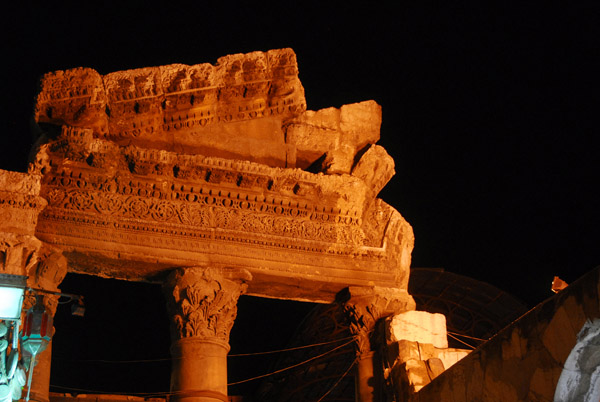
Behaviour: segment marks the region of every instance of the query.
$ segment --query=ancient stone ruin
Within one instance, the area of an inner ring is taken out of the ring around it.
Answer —
[[[445,322],[405,313],[416,309],[407,288],[414,237],[412,229],[399,212],[376,197],[394,174],[394,161],[378,143],[382,109],[374,100],[316,111],[308,111],[294,53],[290,48],[222,57],[216,64],[182,65],[178,64],[116,72],[103,76],[88,67],[45,74],[34,110],[40,133],[27,174],[0,171],[0,224],[2,272],[26,275],[37,287],[56,290],[67,271],[127,280],[163,283],[172,320],[173,364],[171,390],[175,399],[198,401],[227,401],[227,369],[228,337],[236,316],[236,301],[241,294],[324,303],[341,300],[357,342],[357,401],[378,400],[372,378],[385,375],[373,363],[375,359],[370,335],[380,319],[403,313],[395,322],[416,324],[420,330],[398,333],[390,342],[401,342],[410,357],[401,358],[393,372],[415,385],[410,373],[445,370],[440,358],[456,361],[444,342]],[[39,364],[32,399],[48,401],[49,351]],[[430,334],[436,334],[427,359],[412,355]],[[55,296],[46,296],[47,305],[56,307]],[[436,358],[433,366],[424,360]]]

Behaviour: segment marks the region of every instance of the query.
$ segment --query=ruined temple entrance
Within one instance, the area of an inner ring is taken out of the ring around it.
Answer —
[[[251,296],[326,304],[336,301],[348,319],[357,355],[357,401],[378,400],[372,376],[377,355],[370,340],[377,322],[390,315],[414,310],[415,304],[407,289],[411,253],[414,240],[412,228],[396,210],[376,197],[394,174],[394,162],[378,142],[382,109],[373,100],[316,111],[307,110],[294,53],[291,48],[222,57],[215,65],[173,65],[115,72],[103,76],[89,67],[55,72],[43,76],[34,114],[40,134],[28,174],[3,173],[0,183],[4,201],[2,229],[5,253],[28,257],[11,259],[3,270],[29,276],[41,288],[56,289],[67,272],[162,285],[171,334],[171,370],[170,399],[188,402],[227,401],[227,357],[240,297]],[[36,400],[48,402],[42,385]]]

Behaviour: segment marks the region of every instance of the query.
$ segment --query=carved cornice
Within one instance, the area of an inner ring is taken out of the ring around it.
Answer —
[[[122,274],[94,271],[98,265],[76,271],[95,274],[142,279],[169,266],[214,262],[231,266],[263,268],[265,259],[276,264],[295,262],[308,274],[327,268],[335,270],[331,275],[339,276],[343,286],[358,284],[369,274],[386,276],[372,280],[380,286],[406,285],[413,241],[411,228],[397,211],[380,200],[368,200],[370,192],[363,180],[351,176],[314,174],[296,169],[281,169],[250,162],[118,146],[105,140],[94,139],[91,130],[63,126],[62,133],[54,140],[41,146],[31,169],[32,173],[42,175],[42,194],[49,206],[41,213],[36,233],[39,238],[68,252],[103,255],[110,258],[162,262],[145,272],[139,271]]]
[[[279,169],[253,163],[198,156],[183,156],[168,152],[114,147],[99,140],[83,139],[79,148],[75,139],[89,137],[85,130],[64,127],[60,139],[43,146],[34,165],[36,171],[44,171],[42,194],[48,201],[48,207],[43,214],[43,220],[57,221],[111,228],[125,227],[129,229],[151,232],[158,230],[168,233],[185,235],[193,231],[205,231],[204,236],[213,236],[215,229],[227,232],[231,241],[243,234],[251,235],[253,242],[290,247],[289,241],[296,242],[295,246],[306,250],[338,254],[371,254],[383,248],[385,230],[393,209],[380,202],[376,203],[366,219],[362,218],[368,189],[360,180],[349,176],[331,176],[317,175],[294,169]],[[261,240],[257,235],[268,236]]]
[[[341,305],[347,317],[350,330],[355,337],[356,341],[357,354],[360,355],[371,352],[375,347],[373,340],[377,322],[381,319],[394,314],[415,309],[415,303],[413,299],[406,290],[391,288],[369,287],[371,288],[355,287],[348,287],[338,295],[338,301]]]
[[[244,270],[207,268],[203,267],[194,267],[177,269],[171,273],[164,286],[168,309],[172,317],[172,341],[185,338],[215,339],[222,342],[228,343],[230,332],[237,314],[237,301],[240,295],[244,293],[247,288],[247,284],[252,278],[250,274]]]
[[[281,120],[304,111],[306,107],[303,88],[298,78],[298,71],[295,54],[290,48],[233,55],[220,58],[216,65],[202,64],[192,66],[177,64],[116,72],[102,76],[92,69],[80,68],[46,74],[43,78],[36,105],[35,118],[39,122],[92,128],[95,134],[116,142],[142,142],[152,148],[170,146],[175,143],[188,147],[217,146],[207,138],[212,126],[251,121],[267,117]]]
[[[32,235],[34,234],[39,212],[46,206],[46,202],[43,198],[39,196],[40,186],[40,176],[8,171],[0,170],[0,231],[23,235]]]

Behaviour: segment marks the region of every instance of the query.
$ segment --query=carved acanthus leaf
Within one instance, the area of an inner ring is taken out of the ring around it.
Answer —
[[[357,352],[359,355],[371,351],[374,346],[372,341],[377,322],[382,318],[397,313],[410,310],[414,310],[415,306],[414,301],[407,291],[399,289],[381,288],[376,287],[370,288],[363,288],[351,287],[346,289],[338,295],[339,300],[347,317],[350,330],[355,337]]]
[[[236,277],[228,278],[216,271],[205,268],[189,268],[177,270],[171,275],[165,287],[173,289],[167,293],[169,308],[173,317],[173,338],[178,339],[192,337],[198,337],[208,339],[215,338],[228,343],[230,332],[237,314],[237,300],[247,287],[245,283],[250,277],[246,271]]]

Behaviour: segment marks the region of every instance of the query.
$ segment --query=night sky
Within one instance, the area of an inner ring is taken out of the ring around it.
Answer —
[[[276,6],[261,2],[194,3],[153,5],[149,2],[82,2],[76,6],[56,4],[42,6],[2,5],[2,78],[0,160],[1,169],[25,171],[32,139],[29,127],[38,78],[45,72],[82,66],[91,67],[101,73],[174,63],[215,63],[219,56],[285,47],[295,49],[309,110],[374,99],[384,108],[380,142],[395,160],[397,174],[379,195],[406,218],[416,232],[413,267],[437,267],[488,282],[511,293],[531,306],[552,295],[549,287],[555,274],[570,283],[600,263],[600,213],[597,200],[599,181],[598,92],[593,86],[599,71],[599,8],[592,2],[557,6],[549,3],[490,6],[488,2],[433,4],[422,2],[357,7],[345,2],[299,6],[281,2]],[[125,284],[68,277],[63,289],[78,293],[87,292],[88,314],[85,319],[63,318],[74,331],[107,330],[93,318],[113,320],[112,332],[102,335],[118,343],[111,359],[118,359],[131,325],[144,329],[142,333],[163,332],[138,354],[127,347],[131,356],[167,357],[168,343],[164,336],[160,289],[144,284]],[[100,313],[101,286],[135,295],[112,301],[119,311]],[[246,297],[240,309],[251,311],[273,308],[267,302]],[[277,308],[292,311],[297,322],[310,306],[279,302]],[[79,355],[91,360],[105,353],[78,342]],[[277,334],[231,334],[239,338],[276,336],[284,346],[288,328]],[[57,324],[56,355],[71,353],[67,341],[59,341]],[[270,323],[262,317],[248,324],[257,331]],[[79,386],[65,376],[58,378],[63,386]],[[142,319],[153,300],[153,319]],[[87,385],[113,391],[108,383]],[[125,309],[132,323],[117,317]],[[98,342],[86,335],[80,335],[97,347]],[[165,381],[152,390],[169,388]],[[136,369],[129,368],[132,378],[138,378]],[[137,337],[140,348],[147,343]]]

